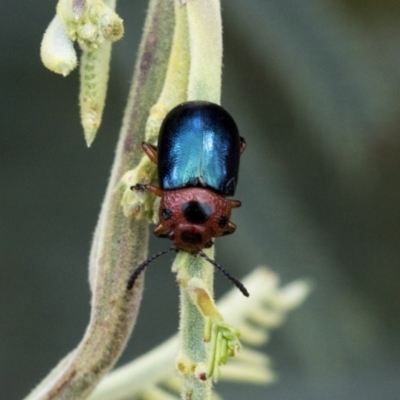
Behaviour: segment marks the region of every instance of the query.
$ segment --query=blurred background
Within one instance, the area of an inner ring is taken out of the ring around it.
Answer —
[[[249,146],[242,158],[240,182],[236,198],[243,201],[243,208],[235,210],[233,220],[238,226],[236,234],[217,241],[217,259],[236,276],[244,276],[257,265],[267,265],[279,274],[283,284],[302,277],[311,278],[316,288],[303,306],[291,314],[285,326],[275,332],[264,350],[272,357],[280,382],[268,387],[220,383],[216,389],[227,399],[332,399],[395,400],[400,394],[400,261],[400,3],[389,0],[280,0],[222,0],[225,50],[222,104],[232,113]],[[56,2],[0,2],[0,115],[0,398],[10,400],[21,399],[81,338],[89,318],[90,295],[87,280],[87,261],[93,231],[107,182],[131,78],[147,4],[144,0],[118,2],[118,11],[125,22],[126,36],[114,46],[109,93],[102,126],[91,150],[86,148],[78,116],[78,72],[64,79],[46,70],[40,62],[39,48],[42,35],[53,16]],[[178,291],[167,260],[153,264],[147,271],[143,304],[133,338],[121,361],[125,362],[155,346],[177,331],[178,317]],[[219,295],[231,288],[230,283],[217,273],[216,290]],[[165,247],[165,242],[152,239],[150,253]]]

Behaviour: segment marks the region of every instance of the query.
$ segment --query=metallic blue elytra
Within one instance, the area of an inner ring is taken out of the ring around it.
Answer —
[[[158,165],[159,187],[164,190],[169,190],[187,187],[202,187],[209,188],[219,194],[226,196],[234,195],[238,179],[241,147],[243,140],[240,136],[235,122],[228,112],[219,105],[203,101],[191,101],[179,105],[170,111],[164,120],[160,130],[157,150],[158,156]]]

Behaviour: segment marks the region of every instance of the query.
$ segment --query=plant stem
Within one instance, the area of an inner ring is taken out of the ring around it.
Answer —
[[[189,285],[195,280],[199,280],[209,294],[213,297],[213,267],[199,256],[192,256],[186,253],[179,252],[174,262],[173,270],[177,271],[177,278],[180,289],[180,302],[181,306],[180,325],[180,350],[177,362],[177,366],[183,378],[182,399],[201,400],[211,399],[212,380],[206,374],[209,357],[209,350],[204,342],[205,320],[188,290]],[[200,1],[188,0],[185,4],[186,8],[189,33],[190,65],[187,95],[187,100],[204,100],[220,104],[221,88],[222,46],[222,30],[219,0],[206,0]],[[213,258],[214,248],[207,250],[209,257]]]
[[[128,219],[123,215],[120,203],[122,192],[114,190],[123,173],[137,163],[141,154],[140,144],[143,138],[147,118],[150,107],[154,104],[161,91],[166,71],[168,55],[170,51],[174,18],[172,0],[151,0],[131,90],[110,179],[94,237],[90,259],[90,281],[92,292],[91,316],[89,325],[81,342],[75,350],[66,357],[28,397],[29,400],[38,399],[72,399],[77,400],[86,398],[106,372],[113,366],[125,346],[135,323],[142,294],[143,278],[138,280],[132,291],[126,291],[126,283],[133,268],[146,258],[148,233],[147,222]]]
[[[222,26],[220,6],[220,0],[208,0],[196,1],[190,0],[186,3],[188,16],[191,61],[187,98],[189,100],[204,100],[220,104],[221,92],[222,54],[223,50],[222,45]]]
[[[174,261],[173,270],[177,271],[177,278],[180,289],[180,349],[177,362],[177,368],[183,377],[182,396],[184,399],[189,398],[193,400],[211,399],[212,379],[207,379],[206,373],[209,357],[204,339],[205,325],[205,320],[190,295],[188,288],[193,279],[199,279],[212,294],[213,286],[213,266],[198,256],[192,256],[187,253],[179,252]],[[213,249],[207,253],[212,257]]]

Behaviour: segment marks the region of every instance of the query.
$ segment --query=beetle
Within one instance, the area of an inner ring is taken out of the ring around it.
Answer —
[[[153,163],[157,164],[159,186],[138,183],[130,188],[134,190],[147,191],[161,198],[159,213],[159,223],[153,233],[158,237],[167,238],[173,241],[174,245],[168,249],[152,256],[138,267],[130,277],[127,288],[131,289],[139,274],[155,259],[171,250],[188,252],[192,255],[200,255],[216,267],[241,290],[244,295],[249,295],[242,283],[232,276],[219,264],[209,258],[202,250],[213,246],[213,238],[232,234],[237,227],[230,221],[231,209],[242,206],[240,201],[225,198],[234,195],[238,180],[240,157],[246,146],[244,138],[240,136],[235,122],[230,114],[219,105],[204,101],[188,101],[173,108],[164,119],[160,129],[157,147],[145,142],[142,143],[142,148]]]

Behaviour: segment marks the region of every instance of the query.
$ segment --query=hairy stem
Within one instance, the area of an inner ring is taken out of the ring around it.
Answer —
[[[67,356],[33,392],[26,399],[72,399],[77,400],[86,398],[106,372],[113,366],[125,346],[135,323],[142,294],[143,278],[139,279],[131,292],[126,290],[126,283],[133,268],[146,258],[148,230],[146,222],[129,219],[123,215],[120,203],[122,193],[115,189],[123,173],[137,163],[140,157],[140,144],[143,139],[146,121],[150,107],[154,104],[161,91],[166,71],[168,55],[170,51],[174,18],[172,0],[151,0],[128,103],[126,110],[111,176],[95,234],[90,259],[90,282],[93,295],[92,299],[90,323],[81,342],[75,350]]]
[[[180,289],[181,314],[180,319],[180,348],[177,363],[178,370],[183,378],[182,393],[182,399],[200,400],[211,399],[212,379],[207,378],[207,367],[210,357],[210,351],[204,342],[205,320],[193,298],[188,290],[192,282],[200,280],[206,291],[213,296],[213,266],[200,256],[193,256],[182,252],[177,255],[172,268],[178,272],[177,278]],[[221,88],[222,46],[222,30],[219,0],[208,0],[198,1],[188,0],[185,4],[186,8],[189,34],[190,65],[187,95],[187,100],[204,100],[220,104]],[[207,250],[208,256],[212,258],[215,250],[212,248]]]
[[[205,319],[192,299],[188,289],[194,279],[199,279],[212,294],[213,286],[213,266],[200,257],[191,256],[188,253],[180,252],[175,259],[173,267],[177,272],[177,278],[180,289],[180,348],[177,363],[178,370],[183,378],[182,391],[182,397],[185,399],[200,400],[211,399],[212,379],[207,379],[206,373],[209,360],[209,353],[206,345],[204,341],[205,323]],[[212,256],[214,250],[209,250],[209,255]]]

